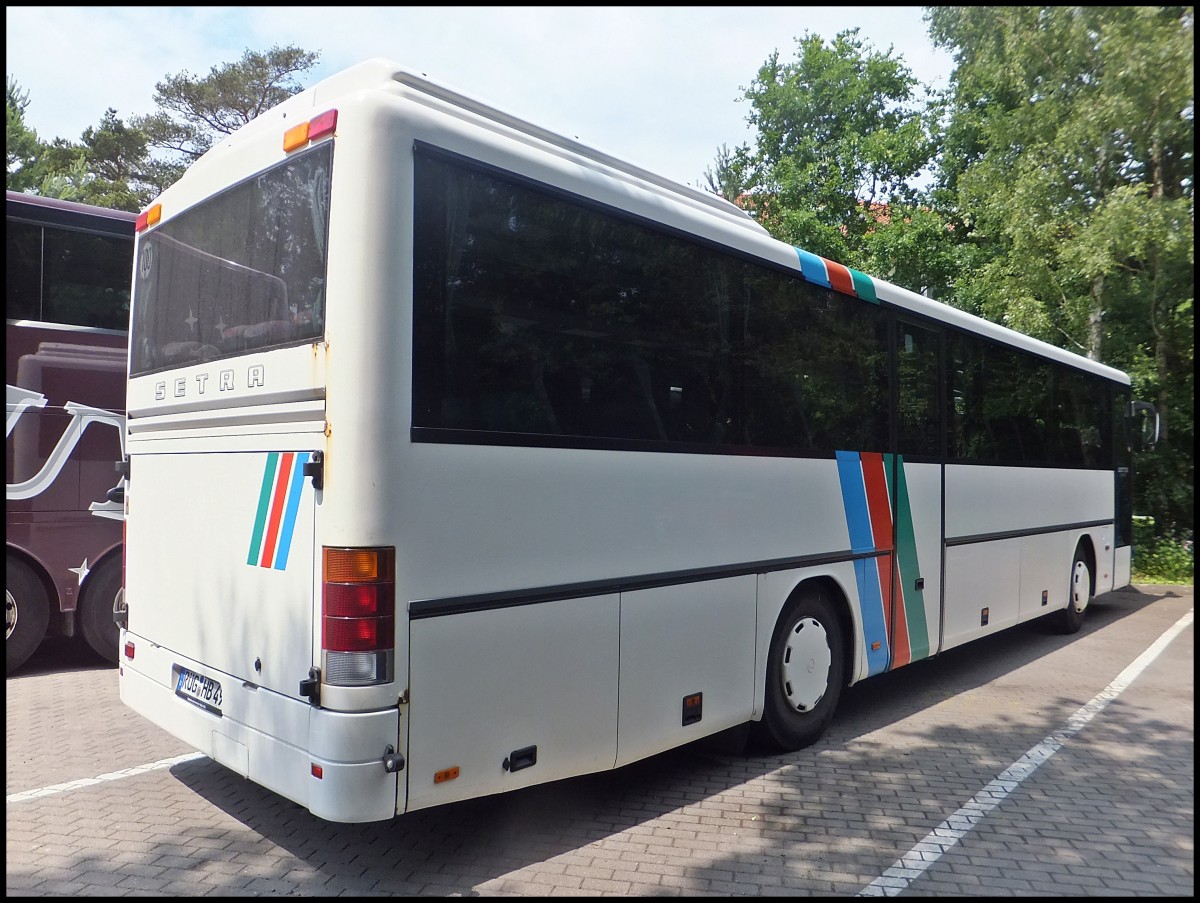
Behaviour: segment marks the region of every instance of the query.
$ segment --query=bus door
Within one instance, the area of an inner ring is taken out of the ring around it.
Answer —
[[[896,322],[894,365],[895,452],[886,471],[892,508],[894,548],[888,633],[891,669],[928,657],[939,650],[941,627],[943,520],[943,461],[945,452],[945,394],[943,390],[943,339],[941,332],[898,318]]]

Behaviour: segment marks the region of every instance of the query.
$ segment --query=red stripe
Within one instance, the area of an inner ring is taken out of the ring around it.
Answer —
[[[849,271],[844,265],[822,258],[825,262],[829,280],[833,289],[853,296],[857,296],[852,277]]]
[[[890,637],[893,629],[893,605],[891,572],[892,554],[892,524],[886,478],[881,454],[862,452],[860,457],[875,550],[889,553],[876,557],[881,589],[885,624]]]
[[[895,668],[911,662],[911,645],[908,633],[904,591],[898,579],[893,583],[890,571],[896,559],[894,555],[889,555],[885,564],[880,558],[880,580],[888,589],[884,592],[886,616],[891,640],[891,662],[888,668]],[[891,505],[882,455],[877,453],[861,453],[876,547],[892,549],[893,527],[891,513]],[[886,537],[880,534],[886,530]]]
[[[270,567],[274,561],[275,548],[287,496],[287,487],[290,479],[294,457],[294,453],[290,452],[283,455],[274,490],[260,565],[264,567]]]

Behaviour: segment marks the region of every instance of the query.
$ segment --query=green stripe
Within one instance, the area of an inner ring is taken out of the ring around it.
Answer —
[[[258,564],[263,536],[275,474],[279,460],[279,453],[269,453],[261,487],[256,518],[251,541],[247,564],[252,565]]]
[[[876,293],[873,281],[870,277],[863,273],[853,269],[847,268],[850,272],[856,293],[858,297],[869,302],[878,303],[878,299]]]
[[[910,662],[929,657],[929,634],[926,616],[923,590],[916,589],[916,581],[920,574],[920,570],[909,496],[904,470],[903,456],[897,456],[895,498],[896,548],[901,584],[904,590],[905,610],[910,646]],[[892,471],[888,468],[889,480]]]

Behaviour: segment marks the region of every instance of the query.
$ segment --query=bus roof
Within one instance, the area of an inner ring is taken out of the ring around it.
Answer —
[[[6,218],[69,227],[85,226],[96,231],[132,236],[136,219],[136,213],[66,200],[6,190]]]
[[[381,90],[401,93],[404,97],[457,116],[466,113],[485,126],[522,135],[534,146],[555,148],[558,153],[587,161],[612,176],[720,217],[723,222],[747,229],[755,246],[791,247],[776,239],[746,211],[718,195],[663,177],[579,141],[556,133],[474,99],[389,59],[373,58],[334,74],[283,102],[241,128],[209,151],[207,156],[266,129],[278,129],[281,120],[290,122],[336,104],[346,95],[360,91]],[[1130,377],[1116,369],[867,274],[878,299],[892,305],[1097,374],[1128,385]]]

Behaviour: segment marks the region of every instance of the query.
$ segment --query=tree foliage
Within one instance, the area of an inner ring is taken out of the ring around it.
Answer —
[[[934,7],[928,13],[933,41],[954,51],[956,62],[948,108],[946,152],[939,177],[965,225],[961,237],[979,250],[979,266],[958,273],[953,300],[976,313],[1131,372],[1138,395],[1153,398],[1163,416],[1166,441],[1139,461],[1138,493],[1165,529],[1192,528],[1194,472],[1194,16],[1192,7],[1125,7]]]
[[[150,147],[169,154],[179,174],[217,141],[302,89],[298,78],[316,64],[320,54],[292,46],[275,46],[265,52],[246,50],[239,61],[211,67],[208,76],[196,77],[185,71],[168,76],[155,85],[154,99],[158,109],[155,113],[135,120],[135,126],[143,132]]]
[[[740,197],[775,236],[832,259],[853,259],[861,252],[863,236],[883,225],[878,215],[881,203],[903,203],[915,197],[909,186],[930,158],[929,134],[916,93],[917,82],[903,62],[888,52],[873,51],[850,29],[827,44],[818,36],[807,35],[797,40],[796,59],[787,63],[776,51],[770,55],[743,96],[750,103],[749,121],[757,132],[755,146],[722,153],[708,181],[721,180],[726,191],[740,179]]]
[[[212,67],[207,77],[195,77],[186,72],[169,75],[155,85],[155,112],[126,121],[109,107],[96,125],[86,128],[77,142],[58,137],[43,142],[23,120],[31,99],[10,73],[7,88],[7,188],[133,211],[142,209],[183,174],[186,167],[221,138],[303,88],[297,78],[315,66],[320,54],[291,46],[275,46],[264,52],[247,50],[239,61]]]

